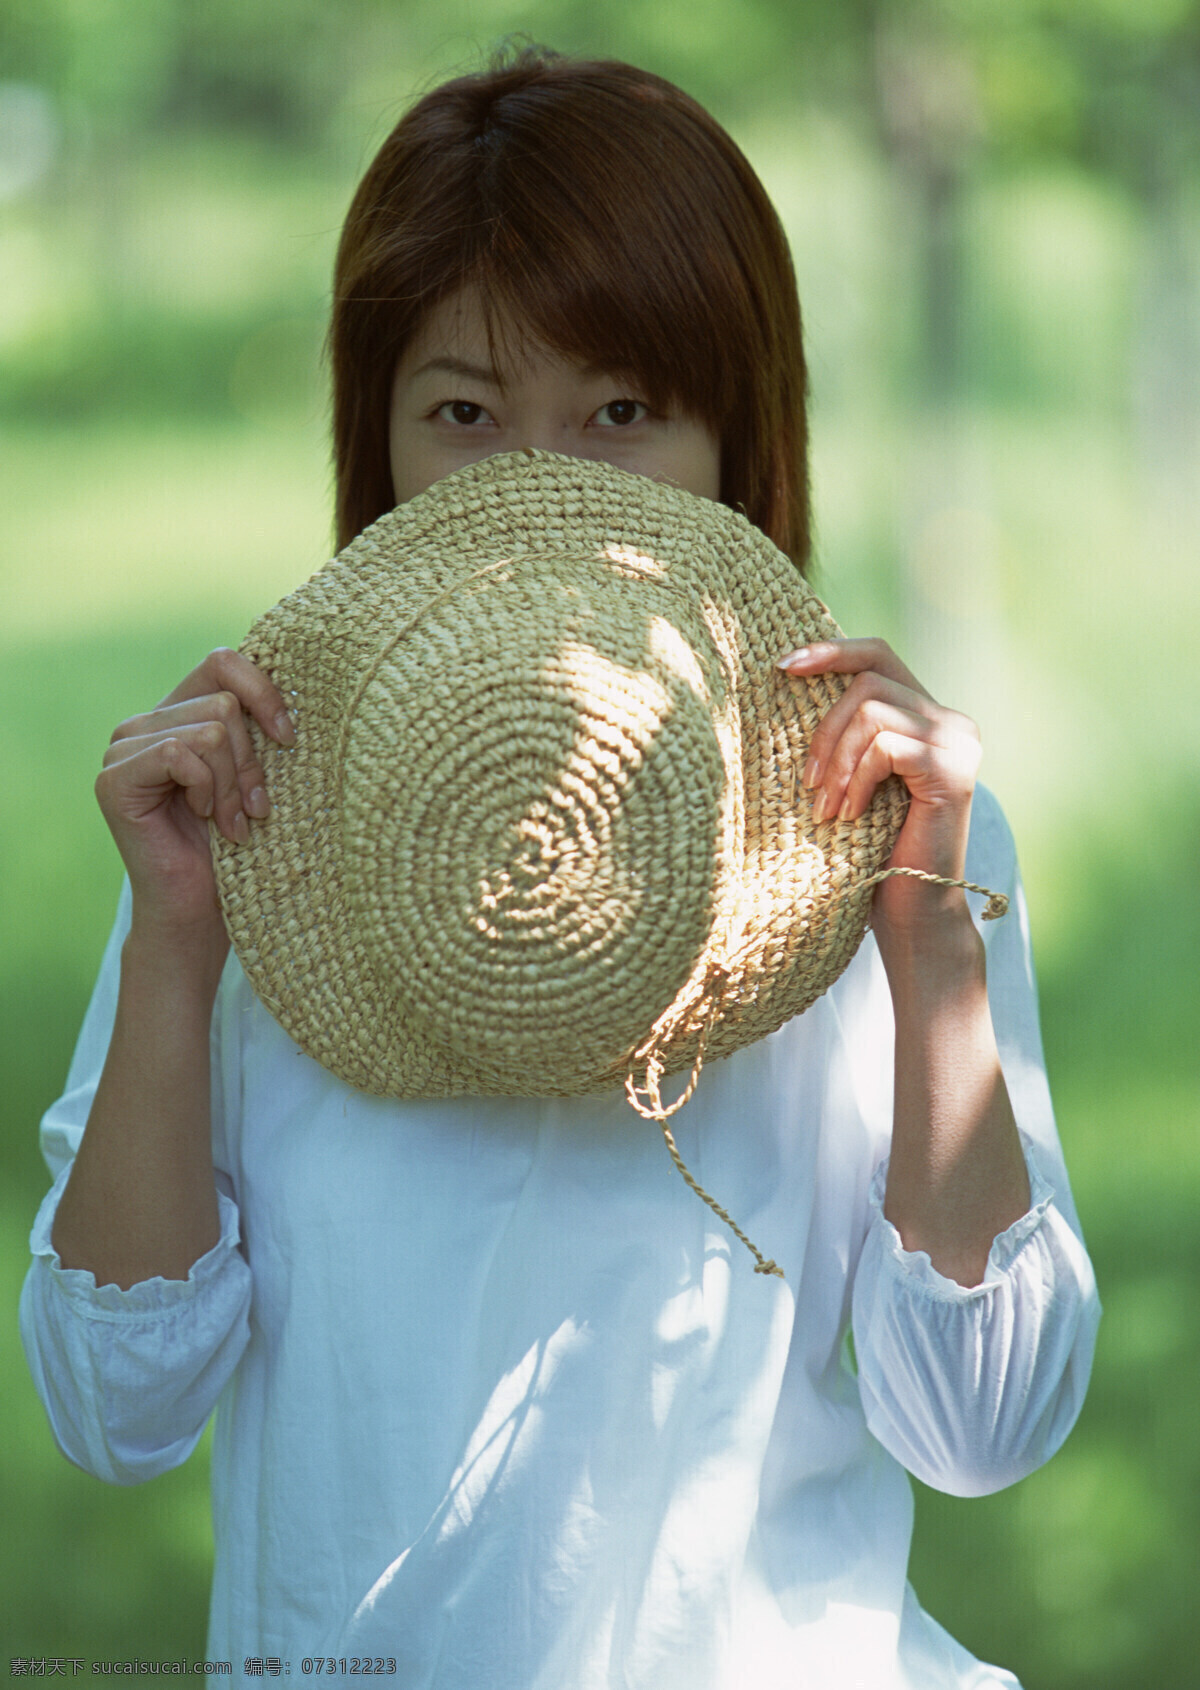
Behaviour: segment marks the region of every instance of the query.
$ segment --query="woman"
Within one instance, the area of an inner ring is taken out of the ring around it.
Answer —
[[[936,704],[883,642],[847,639],[779,655],[791,673],[852,672],[855,680],[821,723],[804,776],[819,816],[860,816],[884,775],[899,774],[912,798],[891,862],[1010,891],[1016,912],[980,938],[961,891],[893,877],[875,891],[872,938],[828,995],[778,1033],[714,1066],[676,1124],[683,1155],[772,1248],[788,1280],[757,1278],[678,1180],[623,1097],[388,1100],[360,1095],[297,1055],[230,956],[214,893],[206,818],[236,841],[271,808],[242,711],[285,746],[295,735],[274,683],[236,653],[215,651],[158,708],[117,728],[96,788],[129,882],[64,1095],[42,1125],[55,1184],[38,1217],[21,1318],[32,1367],[63,1453],[110,1482],[136,1483],[184,1460],[215,1405],[216,1566],[208,1652],[242,1672],[273,1656],[299,1672],[368,1660],[409,1686],[648,1687],[1013,1685],[1010,1674],[978,1665],[921,1611],[905,1582],[912,1500],[904,1468],[954,1494],[984,1494],[1048,1460],[1075,1421],[1086,1387],[1098,1309],[1048,1102],[1016,862],[998,806],[974,785],[980,747],[971,723]],[[759,182],[714,120],[670,84],[621,64],[573,63],[533,50],[433,91],[395,128],[358,189],[338,251],[332,333],[339,542],[468,461],[524,446],[601,459],[743,509],[803,570],[809,558],[803,349],[787,243]]]

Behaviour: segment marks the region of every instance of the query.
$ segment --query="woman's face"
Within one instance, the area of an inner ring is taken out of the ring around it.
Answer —
[[[481,305],[474,289],[464,289],[432,311],[400,360],[394,378],[390,422],[390,457],[396,503],[403,503],[453,471],[491,455],[531,447],[583,458],[603,460],[630,472],[673,483],[694,494],[717,500],[720,486],[720,447],[709,425],[682,413],[653,413],[629,379],[569,360],[534,344],[527,349],[520,363],[501,369],[493,367]]]

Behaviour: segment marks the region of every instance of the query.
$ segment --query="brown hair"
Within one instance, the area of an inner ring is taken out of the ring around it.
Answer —
[[[465,285],[478,285],[493,334],[506,323],[563,355],[639,379],[652,406],[672,403],[711,426],[721,444],[721,501],[743,512],[804,570],[809,562],[806,383],[798,298],[786,237],[762,185],[733,141],[698,103],[659,77],[616,61],[573,61],[539,48],[528,48],[427,93],[398,123],[367,171],[350,206],[337,253],[330,337],[339,547],[394,505],[387,434],[394,367],[428,311]]]

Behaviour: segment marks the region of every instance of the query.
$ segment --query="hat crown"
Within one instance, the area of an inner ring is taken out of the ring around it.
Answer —
[[[675,998],[705,952],[740,860],[740,761],[735,700],[697,598],[589,544],[549,557],[520,551],[438,595],[378,657],[346,729],[341,804],[345,887],[382,991],[401,994],[416,1025],[495,1086],[570,1091],[622,1076],[631,1048]]]

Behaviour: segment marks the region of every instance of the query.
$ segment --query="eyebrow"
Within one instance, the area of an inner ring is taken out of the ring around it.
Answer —
[[[430,359],[413,372],[413,380],[428,374],[446,374],[476,380],[502,390],[506,384],[497,371],[489,366],[476,365],[447,355],[442,355]],[[598,379],[603,376],[614,376],[619,374],[603,364],[590,363],[582,367],[580,373],[584,379]]]
[[[432,358],[414,372],[413,379],[431,373],[449,374],[480,381],[498,388],[503,386],[496,371],[489,367],[474,365],[459,359],[447,356]]]

